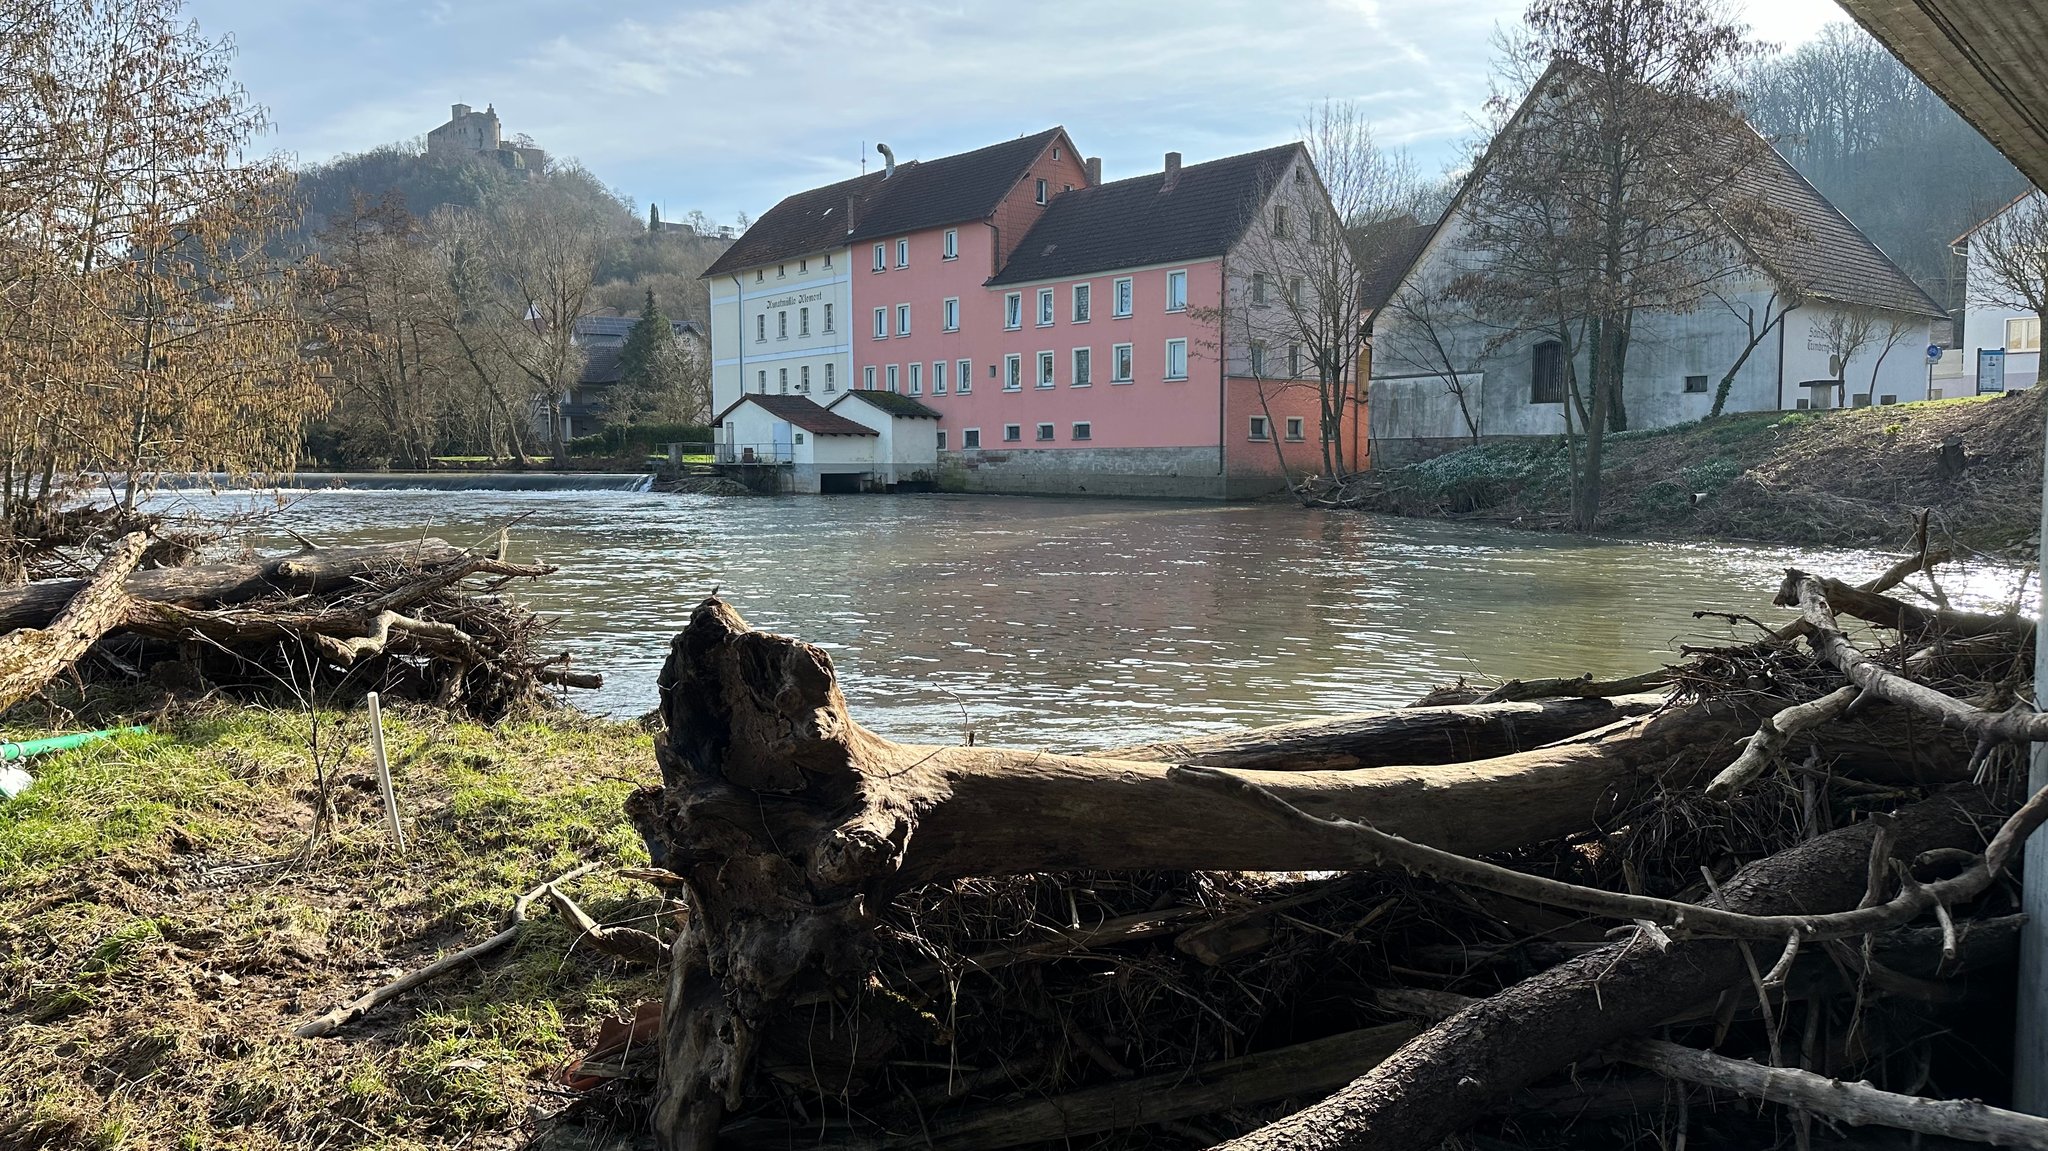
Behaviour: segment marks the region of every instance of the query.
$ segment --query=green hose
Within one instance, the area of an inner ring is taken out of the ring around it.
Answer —
[[[50,752],[68,750],[128,733],[145,733],[148,729],[143,726],[131,726],[14,742],[0,743],[0,762],[23,759],[35,755]]]

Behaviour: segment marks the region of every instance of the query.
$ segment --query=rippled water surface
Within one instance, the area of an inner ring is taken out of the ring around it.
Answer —
[[[714,586],[757,627],[791,633],[830,651],[857,719],[898,740],[956,742],[969,722],[982,742],[1078,749],[1411,701],[1432,685],[1454,680],[1641,672],[1675,656],[1678,644],[1756,634],[1690,618],[1701,607],[1788,619],[1768,602],[1788,563],[1859,580],[1887,566],[1890,556],[1784,548],[1598,541],[1269,505],[1231,506],[955,496],[723,499],[608,490],[340,490],[293,494],[294,507],[274,521],[327,543],[397,540],[427,534],[464,544],[487,541],[511,521],[514,558],[560,564],[561,574],[517,593],[558,621],[552,640],[607,676],[604,689],[575,696],[591,710],[634,716],[655,705],[654,681],[670,637]],[[1977,564],[1945,578],[1950,593],[1974,606],[2003,604],[2019,589],[2016,570]],[[182,496],[214,512],[255,496]],[[259,546],[288,546],[281,530],[254,528]]]

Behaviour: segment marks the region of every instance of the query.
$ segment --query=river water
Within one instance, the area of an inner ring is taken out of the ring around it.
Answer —
[[[1787,564],[1861,581],[1891,562],[1882,554],[1758,546],[1608,541],[1271,505],[1222,505],[937,495],[732,499],[617,490],[382,490],[287,492],[290,508],[247,529],[257,547],[293,547],[284,526],[324,543],[391,541],[427,535],[484,547],[510,522],[513,559],[559,564],[560,574],[515,592],[556,622],[550,642],[606,676],[602,690],[573,693],[585,709],[632,717],[655,706],[655,678],[672,635],[714,587],[757,627],[793,634],[829,651],[856,719],[899,741],[957,742],[970,724],[981,742],[1075,750],[1412,701],[1430,686],[1457,680],[1638,673],[1674,658],[1679,642],[1722,642],[1756,633],[1690,617],[1700,607],[1788,620],[1768,603]],[[2020,593],[2021,574],[2010,567],[1966,563],[1943,579],[1960,604],[1996,608]],[[277,503],[250,493],[169,493],[165,501],[210,514]]]

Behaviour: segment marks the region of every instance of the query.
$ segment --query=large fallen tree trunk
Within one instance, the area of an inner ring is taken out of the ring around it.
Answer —
[[[124,580],[140,561],[151,541],[147,533],[134,531],[117,542],[96,573],[46,628],[22,628],[0,636],[0,713],[36,693],[65,671],[107,633],[121,625],[128,617],[129,600],[124,590]]]
[[[1699,938],[1660,945],[1649,933],[1637,932],[1629,940],[1588,953],[1470,1006],[1421,1035],[1368,1074],[1322,1102],[1227,1144],[1230,1151],[1370,1149],[1374,1151],[1427,1151],[1521,1087],[1712,998],[1748,975],[1743,943]],[[1876,824],[1865,820],[1750,865],[1725,882],[1709,905],[1750,914],[1815,914],[1853,909],[1868,891]],[[1966,792],[1922,801],[1897,813],[1890,832],[1892,850],[1906,859],[1935,849],[1977,850],[1997,820],[1997,807],[1980,793]]]
[[[1246,808],[1232,798],[1177,783],[1166,764],[999,749],[895,744],[852,721],[825,653],[792,639],[752,631],[730,606],[711,598],[676,639],[660,680],[666,737],[659,751],[664,785],[637,793],[628,806],[657,861],[688,881],[693,913],[677,944],[656,1121],[672,1148],[710,1148],[726,1107],[738,1104],[761,1027],[797,994],[867,971],[875,906],[909,885],[949,878],[1088,868],[1281,871],[1346,869],[1371,859],[1349,835],[1320,833]],[[1297,808],[1323,816],[1355,815],[1405,837],[1469,854],[1498,851],[1596,826],[1606,811],[1662,780],[1681,780],[1727,760],[1756,717],[1730,705],[1696,704],[1621,723],[1544,748],[1457,765],[1244,773]]]
[[[1247,770],[1343,770],[1404,764],[1436,764],[1488,758],[1536,748],[1617,722],[1649,714],[1668,701],[1660,694],[1637,694],[1611,698],[1559,698],[1542,701],[1447,705],[1375,711],[1112,749],[1095,754],[1102,758],[1199,765]]]
[[[429,569],[458,561],[473,554],[434,538],[405,543],[312,549],[277,557],[141,571],[129,574],[121,586],[128,599],[140,603],[197,603],[217,606],[237,603],[279,592],[299,594],[328,592],[347,587],[357,578],[401,564]],[[91,582],[85,579],[45,580],[0,591],[0,632],[47,625]]]

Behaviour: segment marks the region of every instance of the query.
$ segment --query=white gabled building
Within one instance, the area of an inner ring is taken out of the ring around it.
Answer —
[[[788,197],[765,215],[718,258],[702,276],[709,288],[713,412],[723,412],[743,394],[808,396],[826,404],[852,386],[851,285],[846,216],[862,182],[879,177],[862,177]]]
[[[874,489],[887,483],[879,463],[881,435],[876,429],[829,411],[807,397],[745,393],[716,416],[716,461],[758,489],[805,494],[848,493]]]
[[[1959,395],[2032,387],[2040,375],[2042,318],[1997,287],[1985,267],[1983,244],[1971,242],[1986,226],[2016,214],[2048,211],[2048,198],[2032,188],[1952,242],[1956,252],[1966,258],[1966,298],[1963,330],[1958,345]]]
[[[940,413],[908,395],[880,390],[857,390],[843,394],[829,405],[830,411],[873,429],[878,433],[875,460],[877,477],[885,484],[936,482],[938,454],[944,434],[939,427]]]
[[[1762,238],[1729,233],[1744,260],[1720,279],[1714,294],[1689,312],[1639,312],[1634,321],[1622,392],[1631,430],[1693,422],[1710,414],[1718,385],[1751,341],[1746,316],[1761,326],[1790,299],[1798,302],[1737,369],[1724,410],[1732,412],[1905,403],[1928,398],[1931,374],[1927,349],[1946,340],[1950,323],[1939,305],[1775,151],[1767,148],[1741,189],[1789,215],[1797,227]],[[1382,298],[1366,301],[1372,307],[1369,415],[1372,457],[1378,464],[1400,465],[1469,444],[1474,426],[1479,439],[1558,435],[1566,431],[1560,344],[1538,332],[1502,339],[1507,324],[1447,306],[1433,323],[1418,322],[1416,307],[1384,306],[1410,292],[1427,301],[1448,300],[1445,285],[1489,260],[1469,217],[1470,179],[1440,221],[1399,257],[1406,269],[1380,276]],[[1874,333],[1836,377],[1830,331],[1852,316],[1866,320]]]

